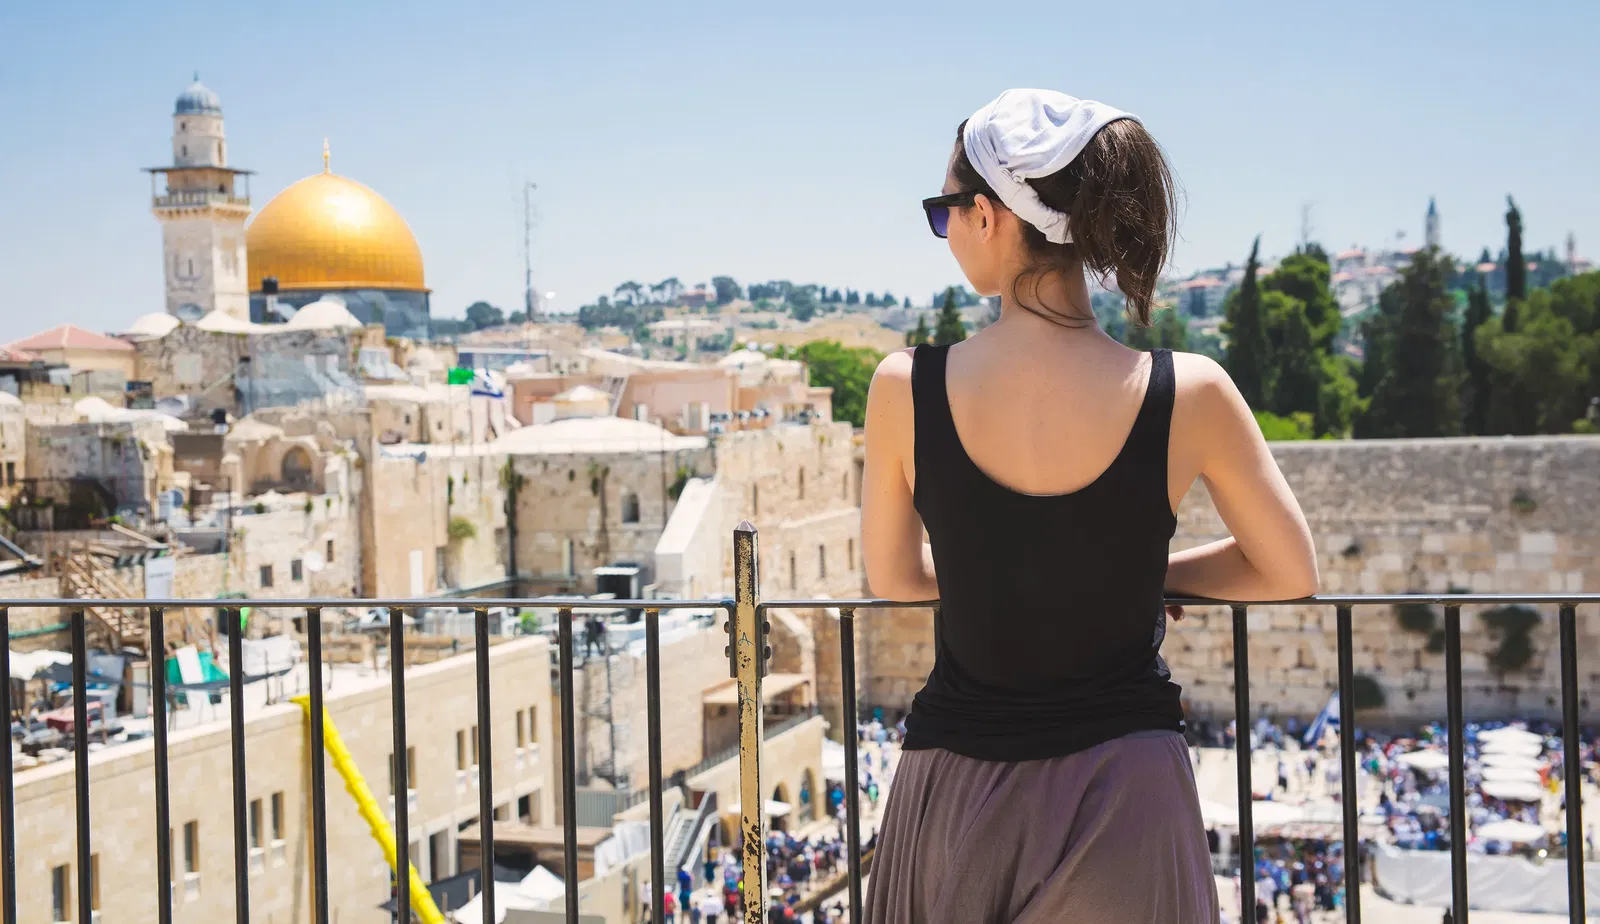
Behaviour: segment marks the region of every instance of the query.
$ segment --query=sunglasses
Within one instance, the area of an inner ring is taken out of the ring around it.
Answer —
[[[922,200],[922,206],[926,214],[930,229],[935,236],[941,239],[947,238],[950,213],[951,208],[972,206],[975,202],[976,192],[967,191],[933,197]]]

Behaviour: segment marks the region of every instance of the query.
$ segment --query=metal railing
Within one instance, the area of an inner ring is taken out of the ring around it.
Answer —
[[[1455,922],[1468,922],[1461,645],[1461,606],[1480,604],[1538,604],[1558,607],[1564,776],[1568,794],[1580,792],[1576,606],[1600,603],[1600,594],[1448,595],[1344,595],[1255,603],[1172,598],[1180,605],[1231,607],[1241,857],[1254,858],[1247,609],[1258,606],[1332,606],[1336,610],[1345,869],[1347,922],[1361,921],[1356,761],[1353,682],[1352,608],[1357,605],[1421,604],[1444,607],[1450,802],[1450,844]],[[767,611],[775,609],[835,609],[839,612],[842,712],[848,722],[857,718],[855,624],[861,609],[931,608],[936,601],[909,602],[872,599],[760,599],[756,528],[744,523],[734,533],[735,593],[731,600],[609,600],[606,605],[644,610],[650,822],[650,908],[653,922],[664,924],[665,873],[661,713],[660,612],[672,609],[724,609],[727,613],[729,671],[736,681],[739,709],[739,781],[743,906],[747,922],[764,920],[766,896],[765,808],[760,753],[764,738],[762,684],[769,658]],[[235,920],[247,923],[250,915],[250,862],[243,690],[241,608],[304,608],[310,695],[311,915],[315,924],[329,924],[322,609],[354,606],[385,607],[392,613],[436,606],[437,599],[326,599],[122,600],[119,605],[148,610],[150,651],[163,653],[166,608],[216,607],[224,626],[230,667],[228,676]],[[558,614],[563,843],[566,921],[579,922],[575,716],[573,610],[585,603],[568,598],[474,599],[476,704],[481,753],[477,765],[482,869],[493,870],[494,844],[488,610],[500,606],[553,608]],[[92,846],[90,833],[87,608],[104,602],[68,599],[0,599],[0,627],[9,630],[10,608],[59,608],[70,613],[77,907],[79,919],[92,907]],[[155,882],[160,924],[173,921],[167,726],[168,682],[163,669],[151,670],[154,750]],[[845,817],[850,921],[861,922],[862,901],[859,772],[854,729],[846,728]],[[14,766],[9,740],[0,751],[0,861],[4,874],[0,911],[5,921],[17,921]],[[406,672],[390,670],[394,755],[407,754]],[[1567,850],[1570,921],[1585,920],[1583,850]],[[411,869],[408,812],[394,811],[396,870]],[[1567,799],[1568,845],[1583,844],[1581,799]],[[395,877],[398,920],[412,921],[412,899],[403,875]],[[480,879],[486,920],[494,920],[496,902],[494,876]],[[1248,869],[1240,880],[1243,912],[1255,906],[1255,878]],[[391,760],[395,792],[409,791],[407,760]],[[404,651],[405,620],[389,619],[390,651]],[[9,683],[0,683],[0,712],[10,718],[14,706]],[[0,676],[10,676],[10,649],[0,650]]]

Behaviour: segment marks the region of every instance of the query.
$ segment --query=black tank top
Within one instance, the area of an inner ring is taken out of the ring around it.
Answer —
[[[915,411],[915,505],[929,534],[941,598],[935,617],[935,664],[907,719],[906,749],[940,748],[982,760],[1023,761],[1066,755],[1135,731],[1184,728],[1180,693],[1159,653],[1166,626],[1163,598],[1169,542],[1176,528],[1167,488],[1168,433],[1175,394],[1171,351],[1154,350],[1146,395],[1125,444],[1107,469],[1087,487],[1065,495],[1027,495],[1005,488],[983,473],[965,451],[954,426],[946,390],[947,347],[918,346],[915,352],[912,381]]]

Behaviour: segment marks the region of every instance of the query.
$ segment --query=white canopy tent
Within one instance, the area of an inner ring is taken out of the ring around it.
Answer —
[[[1405,753],[1396,758],[1398,762],[1414,769],[1433,771],[1444,769],[1449,766],[1449,756],[1440,750],[1422,749]]]
[[[1530,844],[1540,842],[1548,836],[1548,832],[1540,825],[1513,819],[1505,819],[1481,825],[1474,829],[1474,834],[1481,839],[1505,841],[1515,844]]]

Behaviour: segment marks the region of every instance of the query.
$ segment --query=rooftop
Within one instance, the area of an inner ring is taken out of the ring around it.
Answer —
[[[8,351],[20,350],[32,352],[66,349],[95,350],[123,352],[131,351],[135,348],[126,341],[100,334],[69,324],[61,325],[12,343],[7,346]]]
[[[491,450],[517,454],[553,454],[685,450],[703,449],[708,445],[707,438],[699,436],[679,436],[653,423],[617,417],[589,417],[560,420],[552,423],[520,427],[488,445]]]

